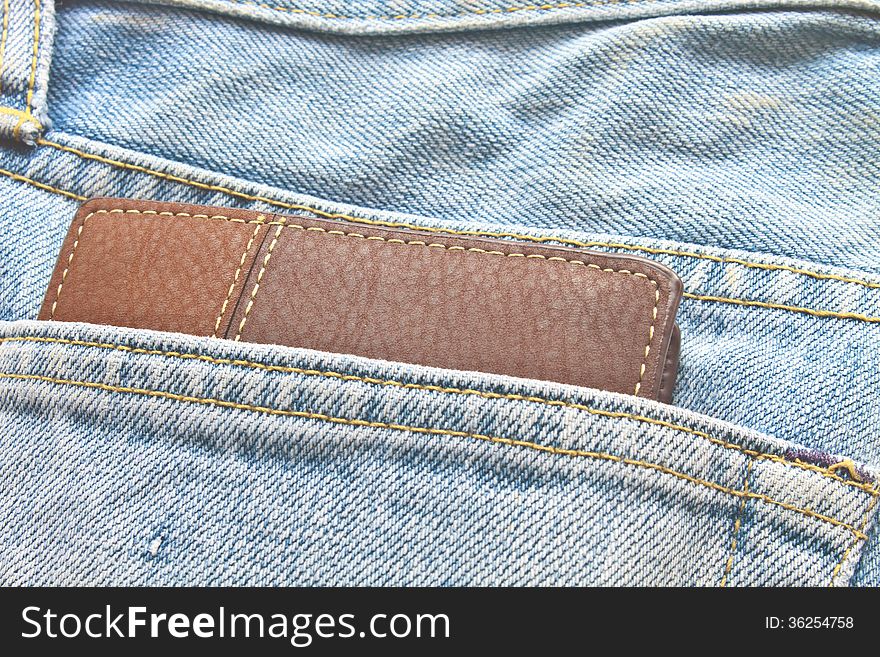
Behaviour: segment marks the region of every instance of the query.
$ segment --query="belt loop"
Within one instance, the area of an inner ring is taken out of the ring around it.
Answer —
[[[0,0],[2,4],[2,21],[0,25],[0,137],[10,138],[34,146],[48,125],[47,90],[48,73],[55,28],[55,15],[54,0]]]

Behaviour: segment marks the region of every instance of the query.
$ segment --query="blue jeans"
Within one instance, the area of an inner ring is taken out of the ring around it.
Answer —
[[[761,2],[679,0],[515,6],[513,0],[387,2],[182,0],[167,6],[121,2],[8,0],[0,49],[0,583],[11,584],[503,584],[880,585],[880,542],[875,522],[880,471],[880,162],[880,27],[877,2]],[[34,320],[75,207],[92,196],[125,196],[331,216],[349,221],[491,235],[644,255],[670,266],[683,280],[681,368],[673,406],[584,388],[183,335]]]

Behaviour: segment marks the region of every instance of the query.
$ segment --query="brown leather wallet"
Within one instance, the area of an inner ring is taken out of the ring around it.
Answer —
[[[67,235],[39,316],[43,320],[72,321],[179,332],[253,342],[286,345],[416,364],[548,380],[671,401],[678,360],[679,334],[674,320],[681,294],[681,282],[671,270],[649,259],[530,242],[233,209],[118,199],[94,199],[81,206]]]

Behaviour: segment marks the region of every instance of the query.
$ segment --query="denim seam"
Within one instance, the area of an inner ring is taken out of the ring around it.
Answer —
[[[248,255],[257,236],[263,225],[258,224],[254,230],[250,238],[240,259],[238,266],[234,272],[234,276],[215,322],[215,328],[212,337],[218,337],[218,334],[222,320],[232,296],[235,286],[238,281]],[[264,219],[263,215],[259,215],[257,220]]]
[[[244,329],[250,312],[252,309],[261,283],[270,261],[273,250],[277,243],[284,227],[283,221],[277,228],[264,258],[251,293],[236,335],[234,341],[240,341]],[[179,215],[184,213],[175,213]]]
[[[823,318],[851,319],[869,323],[880,323],[880,316],[868,316],[863,314],[844,311],[832,311],[780,304],[752,300],[699,294],[687,292],[683,292],[682,296],[686,298],[700,301],[725,303],[747,307],[757,307],[795,312]]]
[[[286,219],[266,222],[262,214],[255,220],[236,219],[223,215],[209,215],[178,212],[113,208],[105,208],[91,212],[84,217],[79,227],[59,283],[50,313],[53,320],[60,296],[86,223],[94,215],[147,215],[173,217],[186,217],[193,219],[220,220],[245,224],[278,225],[276,232],[264,258],[234,340],[239,342],[275,247],[284,227],[310,232],[408,246],[441,249],[446,253],[457,251],[510,258],[517,257],[542,260],[546,262],[562,262],[610,273],[618,273],[650,281],[654,287],[653,301],[648,332],[648,337],[633,394],[637,396],[641,389],[654,336],[660,298],[660,289],[657,281],[642,273],[622,269],[604,268],[584,260],[545,256],[540,254],[530,254],[461,247],[415,240],[390,239],[379,236],[366,236],[359,233],[331,230],[316,226],[308,227],[297,224],[288,224]]]
[[[151,389],[116,386],[96,382],[65,379],[32,374],[0,373],[0,378],[16,380],[26,380],[127,394],[145,396],[281,416],[304,418],[342,425],[384,429],[428,435],[439,435],[475,439],[497,444],[528,448],[541,452],[572,457],[580,457],[619,463],[661,472],[695,484],[740,498],[755,499],[848,530],[860,542],[867,538],[863,531],[839,519],[775,499],[767,495],[733,489],[714,482],[698,478],[662,465],[603,452],[574,450],[544,445],[527,441],[470,432],[339,417],[305,411],[298,411],[246,404],[213,398],[192,396]]]
[[[192,186],[210,191],[216,191],[247,200],[262,202],[286,209],[309,211],[324,218],[341,219],[362,224],[409,228],[431,232],[451,234],[509,238],[540,243],[551,242],[580,247],[602,247],[664,255],[669,255],[699,259],[722,263],[738,264],[746,267],[769,271],[786,271],[818,280],[830,280],[858,285],[873,289],[880,289],[880,283],[857,278],[818,272],[792,266],[755,262],[741,259],[694,252],[599,241],[581,241],[559,237],[541,237],[517,233],[453,229],[397,222],[374,220],[337,213],[330,213],[311,206],[287,203],[266,197],[248,194],[227,187],[205,183],[90,153],[40,138],[37,144],[117,167],[143,173],[178,183]],[[59,193],[83,200],[89,198],[69,191],[54,189]],[[52,189],[47,185],[43,187]]]
[[[611,242],[591,241],[587,242],[558,237],[540,237],[516,233],[469,230],[460,230],[398,222],[372,220],[339,213],[330,213],[310,206],[288,203],[257,195],[252,195],[226,187],[198,181],[90,153],[41,138],[37,144],[120,168],[143,173],[174,182],[192,186],[209,191],[216,191],[247,200],[262,202],[286,209],[308,211],[325,218],[340,219],[363,224],[407,228],[439,233],[509,238],[540,243],[551,242],[580,247],[603,247],[642,252],[660,255],[669,255],[699,259],[725,264],[729,263],[769,271],[785,271],[820,280],[830,280],[858,285],[873,289],[880,289],[880,283],[852,277],[822,273],[791,266],[756,262],[730,257],[725,257],[702,253]],[[82,200],[87,200],[85,196],[75,195]],[[57,191],[69,195],[73,192]]]
[[[430,12],[419,14],[403,14],[379,16],[350,16],[327,13],[299,8],[273,5],[246,0],[226,0],[233,4],[256,7],[268,10],[335,20],[364,20],[395,21],[411,19],[456,18],[474,15],[486,15],[512,13],[524,11],[542,11],[546,12],[567,9],[575,9],[607,6],[611,4],[615,4],[618,0],[610,0],[586,2],[571,2],[551,4],[529,5],[523,5],[489,9],[473,9],[463,12],[452,14],[443,14]],[[637,0],[624,0],[628,4],[635,4]]]
[[[0,168],[0,174],[13,180],[29,184],[39,189],[61,195],[81,202],[87,200],[88,197],[45,184],[25,176]],[[5,113],[6,108],[0,108],[0,113]]]
[[[747,499],[745,496],[741,499],[733,529],[730,551],[726,562],[722,579],[720,583],[720,587],[726,587],[728,579],[733,565],[734,559],[738,544],[738,539],[744,514]],[[743,487],[743,492],[748,494],[749,481],[753,467],[756,461],[755,458],[750,458],[746,470]]]
[[[262,363],[254,361],[218,358],[200,354],[139,348],[118,344],[35,336],[9,336],[0,338],[0,344],[8,342],[55,344],[112,350],[138,355],[159,356],[183,360],[193,360],[206,363],[305,376],[317,376],[347,381],[456,395],[473,396],[491,400],[505,399],[565,408],[613,419],[626,419],[696,436],[727,449],[732,449],[759,460],[766,460],[816,473],[837,483],[863,491],[876,498],[880,495],[873,484],[840,478],[836,473],[836,464],[827,469],[799,461],[792,461],[776,454],[765,453],[713,437],[706,432],[662,420],[623,412],[607,411],[576,403],[533,396],[440,386],[366,377],[332,371],[325,371]]]
[[[362,224],[415,229],[442,234],[483,236],[518,239],[538,243],[555,243],[581,247],[602,246],[626,250],[652,252],[741,265],[770,271],[781,270],[807,276],[819,280],[832,280],[861,285],[872,289],[880,285],[873,282],[830,274],[824,274],[787,266],[762,263],[752,263],[705,254],[656,249],[649,251],[650,247],[628,246],[613,243],[585,242],[559,237],[538,237],[529,235],[503,232],[459,230],[397,222],[370,220],[337,213],[330,213],[308,206],[291,204],[267,198],[157,172],[137,165],[128,165],[85,153],[40,139],[37,144],[48,145],[91,159],[104,162],[122,168],[138,171],[183,184],[187,184],[198,188],[225,193],[233,197],[262,202],[282,208],[308,211],[325,218],[340,219]],[[786,311],[826,318],[848,319],[870,323],[880,323],[880,317],[845,311],[818,310],[809,308],[744,299],[701,295],[685,292],[684,297],[705,301]],[[32,185],[39,189],[58,194],[79,201],[85,201],[89,197],[61,189],[0,168],[0,174],[14,180]]]
[[[419,14],[367,15],[356,16],[335,14],[300,8],[272,5],[251,0],[225,0],[230,4],[253,7],[271,11],[302,15],[332,20],[395,21],[423,19],[452,19],[473,16],[484,16],[538,11],[546,13],[569,9],[584,9],[609,8],[614,5],[621,4],[625,5],[656,4],[656,0],[652,2],[636,0],[599,0],[571,2],[533,4],[484,9],[471,9],[463,12],[447,14],[428,12]]]
[[[840,561],[834,568],[828,587],[832,587],[834,584],[850,554],[863,539],[859,538],[851,543],[844,552]],[[879,498],[875,496],[875,498],[867,508],[859,529],[860,533],[867,538],[865,531],[871,515],[877,504]]]

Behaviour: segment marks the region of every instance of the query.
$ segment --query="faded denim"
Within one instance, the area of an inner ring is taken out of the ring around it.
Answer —
[[[3,583],[202,584],[879,584],[880,550],[875,521],[880,454],[880,163],[880,27],[877,3],[648,1],[517,8],[501,2],[279,2],[271,8],[226,0],[163,3],[69,2],[62,7],[11,0],[0,83],[0,480],[0,579]],[[64,235],[79,201],[99,195],[204,203],[556,242],[648,256],[671,266],[684,280],[681,369],[673,406],[560,385],[366,360],[341,355],[105,327],[33,322]]]

